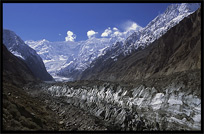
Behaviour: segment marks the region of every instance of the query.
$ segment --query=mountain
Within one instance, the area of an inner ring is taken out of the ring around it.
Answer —
[[[201,6],[197,3],[184,3],[180,4],[173,4],[168,7],[165,12],[159,15],[149,23],[146,27],[142,28],[138,26],[136,30],[132,30],[125,32],[121,34],[113,34],[107,38],[91,38],[83,41],[75,42],[67,41],[69,42],[50,42],[46,40],[34,41],[25,41],[31,48],[35,49],[37,53],[41,56],[49,73],[55,78],[59,76],[67,77],[69,78],[76,79],[83,71],[89,67],[94,60],[99,59],[103,60],[112,59],[116,61],[121,54],[125,56],[130,54],[134,51],[138,49],[143,49],[166,33],[168,30],[180,22],[184,18],[191,14]]]
[[[129,55],[132,51],[139,49],[143,49],[150,44],[161,37],[163,35],[171,28],[175,26],[177,24],[184,18],[191,14],[195,11],[200,7],[200,4],[198,3],[183,3],[181,4],[173,4],[168,7],[165,12],[159,15],[148,24],[147,26],[140,30],[136,31],[130,36],[125,40],[121,48],[114,52],[111,57],[117,60],[117,56],[118,56],[121,54],[125,55]]]
[[[24,62],[23,60],[15,56],[7,50],[7,49],[4,44],[3,47],[3,81],[9,81],[14,84],[19,85],[24,84],[28,82],[35,81],[37,80],[33,73],[31,71],[28,67]]]
[[[78,53],[78,55],[72,60],[67,60],[66,64],[68,64],[68,66],[60,70],[57,74],[61,76],[69,77],[73,77],[73,76],[78,74],[85,70],[85,69],[89,67],[93,60],[102,55],[103,55],[103,52],[104,48],[108,47],[112,43],[111,39],[107,38],[91,38],[87,40],[79,42],[80,46]]]
[[[124,56],[126,55],[120,54],[115,62],[114,59],[108,58],[104,55],[105,58],[101,58],[97,59],[92,63],[90,68],[86,69],[78,79],[94,79],[116,81],[130,81],[152,77],[164,75],[169,75],[178,72],[184,72],[190,70],[196,70],[201,68],[201,8],[193,14],[185,18],[175,26],[169,30],[161,37],[146,47],[142,49],[138,49],[134,50],[131,54]]]
[[[133,51],[143,49],[153,42],[158,39],[164,34],[171,28],[177,24],[184,18],[191,14],[197,9],[201,6],[197,3],[183,3],[181,4],[173,4],[168,7],[164,13],[159,15],[149,23],[146,27],[139,29],[129,36],[128,36],[126,40],[120,40],[116,41],[110,45],[103,49],[103,55],[94,58],[91,62],[91,64],[94,60],[98,60],[102,63],[109,59],[110,62],[115,61],[118,59],[120,55],[122,55],[126,56],[132,53]],[[63,70],[60,71],[60,75],[72,77],[74,79],[75,79],[79,78],[82,71],[77,71],[75,68],[75,71],[71,71],[71,74],[69,71]],[[89,64],[86,66],[88,67],[91,65]],[[94,63],[90,66],[93,67]]]
[[[58,78],[57,74],[58,75],[59,75],[67,77],[72,77],[72,76],[82,72],[83,71],[88,67],[89,67],[93,60],[100,56],[105,54],[104,51],[105,49],[113,44],[119,40],[119,41],[123,41],[135,31],[131,29],[127,31],[120,34],[120,36],[117,36],[113,34],[111,37],[103,38],[97,38],[93,37],[83,41],[75,42],[68,41],[60,42],[51,42],[44,39],[43,40],[35,41],[29,40],[24,42],[27,44],[32,48],[40,55],[43,60],[44,63],[47,70],[54,78]],[[136,30],[140,30],[141,28],[140,26],[136,26]]]
[[[80,46],[77,43],[73,42],[50,42],[44,39],[39,41],[35,41],[29,40],[31,41],[25,41],[26,45],[27,44],[36,51],[43,60],[44,63],[47,70],[50,74],[54,76],[55,73],[65,66],[67,65],[64,65],[68,62],[69,64],[69,61],[74,60],[74,56],[75,58],[78,54],[78,51]]]
[[[43,62],[41,58],[36,52],[35,50],[34,50],[24,43],[24,41],[12,31],[4,29],[3,32],[3,44],[5,44],[5,45],[10,52],[25,62],[26,64],[30,69],[34,75],[38,78],[42,80],[47,81],[53,80],[52,76],[47,72]]]

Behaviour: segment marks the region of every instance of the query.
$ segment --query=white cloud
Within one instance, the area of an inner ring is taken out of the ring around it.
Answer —
[[[61,36],[60,32],[58,35]]]
[[[76,39],[76,35],[71,31],[67,31],[67,37],[65,37],[65,41],[74,41]]]
[[[111,37],[120,36],[124,33],[120,32],[118,28],[114,27],[113,28],[113,34],[112,32]]]
[[[101,35],[101,37],[109,37],[119,39],[125,39],[129,36],[135,31],[137,31],[141,29],[142,27],[140,26],[136,23],[132,21],[127,21],[121,25],[123,26],[119,28],[115,27],[111,28],[109,27],[106,29],[104,31]]]
[[[108,29],[105,30],[101,35],[101,37],[108,37],[112,32],[111,28],[109,26]]]
[[[115,36],[121,36],[123,34],[118,30],[119,31],[115,31],[112,35],[112,37]]]
[[[89,30],[87,33],[88,38],[89,38],[93,37],[97,34],[99,33],[92,30]]]
[[[132,21],[128,21],[124,24],[124,28],[126,32],[134,30],[135,31],[137,31],[141,29],[143,27],[140,26],[136,23]]]
[[[114,31],[118,31],[118,28],[114,27],[113,29]]]

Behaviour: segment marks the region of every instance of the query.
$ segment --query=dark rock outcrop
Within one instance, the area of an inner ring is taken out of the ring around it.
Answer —
[[[10,82],[13,84],[18,85],[20,85],[25,84],[32,81],[36,81],[37,79],[32,72],[25,63],[24,61],[19,58],[15,56],[7,50],[7,49],[3,44],[3,81]]]
[[[40,80],[34,76],[32,72],[26,64],[22,59],[15,56],[7,50],[7,49],[4,44],[3,47],[3,73],[2,92],[3,97],[2,110],[2,130],[6,131],[17,130],[23,130],[21,131],[30,130],[57,130],[59,129],[59,125],[57,123],[58,120],[55,114],[50,109],[46,109],[46,105],[39,101],[39,100],[28,95],[22,88],[24,85],[31,82],[35,84],[39,82],[40,82]]]
[[[16,35],[13,31],[3,29],[3,42],[4,44],[10,52],[22,59],[27,65],[35,76],[40,79],[44,81],[49,81],[53,80],[52,76],[47,72],[44,64],[41,58],[36,52],[36,51],[31,48],[26,44],[24,42],[20,37]]]

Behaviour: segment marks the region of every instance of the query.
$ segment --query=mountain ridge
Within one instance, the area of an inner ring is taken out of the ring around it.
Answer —
[[[38,80],[34,75],[27,65],[24,62],[24,61],[19,58],[15,56],[7,50],[6,46],[4,44],[3,46],[3,81],[9,82],[7,81],[9,81],[14,84],[17,85],[25,84],[29,82],[37,81]]]
[[[16,56],[24,61],[36,77],[42,80],[47,81],[53,80],[52,76],[47,72],[41,57],[37,54],[35,50],[31,48],[27,45],[24,42],[21,38],[12,31],[5,29],[3,31],[3,42],[9,51]]]
[[[121,55],[118,56],[118,60],[114,62],[114,60],[109,58],[108,60],[101,58],[100,60],[93,62],[90,68],[86,69],[77,79],[92,79],[116,81],[132,81],[138,79],[161,75],[168,75],[173,73],[187,70],[200,69],[201,63],[201,51],[200,53],[201,45],[201,36],[200,38],[201,32],[201,20],[200,16],[201,14],[200,8],[198,11],[181,21],[179,24],[172,28],[160,38],[145,48],[143,49],[134,51],[133,53],[127,56]]]
[[[171,28],[177,24],[184,18],[191,14],[200,7],[200,3],[183,3],[181,4],[173,4],[168,7],[165,12],[159,15],[150,22],[144,28],[140,28],[136,31],[131,31],[126,36],[128,37],[124,38],[119,36],[108,38],[91,38],[87,40],[78,42],[50,42],[45,40],[39,41],[25,41],[28,45],[37,51],[37,52],[42,58],[49,73],[53,76],[61,76],[70,78],[74,78],[81,74],[84,70],[91,66],[91,64],[95,59],[99,59],[109,52],[109,56],[105,58],[110,58],[117,62],[118,55],[122,54],[126,56],[130,54],[134,51],[138,49],[143,49],[153,42],[158,39],[164,34]],[[63,48],[61,52],[57,52],[60,47]],[[123,42],[118,47],[117,42]],[[115,48],[115,44],[117,48],[117,51]],[[68,47],[72,46],[72,48]]]

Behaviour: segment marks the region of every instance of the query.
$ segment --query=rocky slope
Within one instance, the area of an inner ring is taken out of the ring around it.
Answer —
[[[9,82],[15,85],[20,85],[25,84],[32,81],[37,81],[36,77],[33,74],[28,67],[24,62],[24,61],[15,56],[9,52],[5,46],[4,44],[3,47],[3,82]]]
[[[191,15],[185,18],[177,25],[169,30],[167,33],[144,49],[137,49],[131,54],[127,56],[122,55],[118,56],[117,61],[114,61],[114,59],[108,58],[100,58],[92,63],[90,68],[86,69],[78,79],[92,79],[116,81],[132,81],[138,79],[142,79],[150,77],[155,77],[161,75],[168,75],[173,73],[178,72],[197,69],[201,69],[201,10],[199,9],[198,11]]]
[[[4,82],[3,85],[3,93],[2,113],[2,130],[5,131],[25,131],[54,130],[58,130],[60,129],[60,125],[58,123],[60,120],[56,113],[49,109],[46,104],[42,102],[37,98],[32,97],[25,92],[22,88],[23,87],[18,87],[8,82]]]
[[[34,50],[24,43],[24,41],[12,31],[4,29],[3,32],[3,42],[4,44],[11,53],[18,57],[22,59],[30,69],[34,75],[38,78],[42,80],[47,81],[53,80],[52,76],[47,72],[44,64],[41,58],[36,52],[35,50]]]
[[[24,85],[30,82],[34,82],[34,84],[35,84],[41,81],[40,80],[36,78],[32,72],[26,64],[22,59],[15,56],[7,50],[7,49],[3,44],[3,76],[2,89],[3,101],[2,106],[3,112],[2,117],[3,123],[2,127],[3,126],[2,130],[24,130],[22,131],[29,130],[48,130],[46,129],[54,130],[58,130],[59,126],[57,122],[56,121],[60,119],[53,119],[53,117],[56,117],[55,113],[48,109],[46,109],[46,105],[39,101],[39,100],[28,95],[22,88]]]

